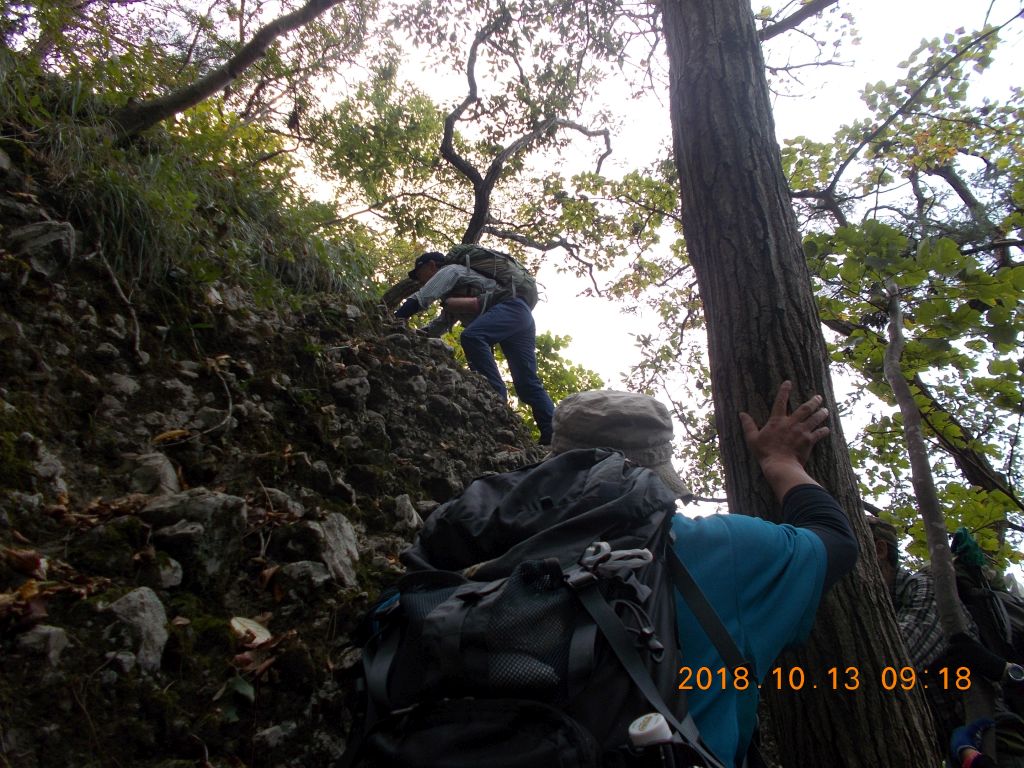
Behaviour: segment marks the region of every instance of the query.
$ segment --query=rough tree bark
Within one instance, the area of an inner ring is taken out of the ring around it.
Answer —
[[[827,352],[776,141],[763,62],[750,5],[746,0],[665,0],[664,26],[670,61],[670,105],[676,161],[681,183],[684,231],[705,311],[717,428],[726,476],[726,489],[732,510],[772,519],[779,509],[745,446],[736,412],[744,409],[763,421],[780,381],[791,378],[800,388],[793,399],[800,402],[816,391],[834,403]],[[931,719],[920,691],[883,690],[881,669],[906,665],[906,655],[876,563],[840,423],[832,419],[833,435],[814,450],[810,471],[835,495],[851,519],[864,553],[854,573],[844,579],[822,604],[809,646],[778,661],[785,672],[799,664],[808,681],[800,692],[768,692],[772,726],[783,766],[794,768],[817,765],[833,768],[874,765],[908,768],[939,764]],[[827,670],[837,667],[838,690],[833,690]],[[858,690],[845,690],[843,684],[857,674]]]

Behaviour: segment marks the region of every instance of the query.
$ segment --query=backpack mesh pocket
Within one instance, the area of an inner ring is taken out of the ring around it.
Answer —
[[[489,652],[488,685],[500,690],[558,695],[563,689],[569,659],[570,639],[577,610],[574,595],[564,586],[561,568],[543,562],[531,561],[522,564],[507,581],[501,595],[492,608],[483,641]]]

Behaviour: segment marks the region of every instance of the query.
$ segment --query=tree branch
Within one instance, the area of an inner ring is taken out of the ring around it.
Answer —
[[[238,78],[245,70],[265,55],[270,46],[277,38],[306,24],[331,8],[339,4],[342,0],[310,0],[307,4],[292,12],[281,16],[259,29],[239,51],[221,66],[189,85],[157,98],[146,101],[129,104],[115,111],[110,118],[119,139],[131,137],[184,110],[199,103]]]
[[[1002,238],[1005,233],[991,221],[983,204],[979,201],[970,188],[957,173],[951,165],[945,165],[934,168],[928,169],[927,173],[936,176],[946,182],[964,204],[974,220],[981,228],[986,235],[997,240]],[[1002,250],[996,249],[996,256],[1005,256]],[[998,266],[1006,266],[1005,263]]]
[[[470,48],[466,70],[468,91],[462,102],[449,112],[444,121],[444,127],[440,153],[454,168],[467,177],[475,188],[483,183],[483,177],[477,169],[457,152],[454,146],[454,131],[455,125],[469,107],[478,100],[478,92],[475,74],[476,61],[479,48],[498,27],[498,20],[478,31]]]
[[[919,420],[925,423],[943,450],[953,459],[964,479],[968,484],[985,490],[1002,492],[1019,510],[1024,511],[1024,503],[1015,493],[1013,489],[993,467],[983,454],[969,447],[974,438],[970,430],[942,405],[921,377],[917,375],[909,382],[928,402],[923,406],[915,405]],[[874,339],[875,343],[885,346],[887,341],[871,328],[837,318],[822,318],[822,323],[842,337],[847,338],[857,329]],[[944,432],[935,426],[933,414],[942,414],[963,437],[955,442],[946,436]]]
[[[762,43],[796,27],[805,20],[821,12],[838,1],[836,0],[812,0],[791,15],[776,23],[762,28],[758,33],[758,38]]]
[[[440,149],[441,156],[469,180],[473,188],[474,205],[472,214],[462,239],[462,243],[476,243],[490,220],[490,198],[507,161],[548,134],[562,128],[569,128],[590,137],[604,137],[605,150],[598,159],[597,173],[611,152],[610,134],[607,129],[590,129],[565,118],[549,117],[540,122],[532,129],[503,148],[494,156],[484,175],[454,148],[455,125],[470,107],[479,101],[475,69],[480,46],[486,43],[493,34],[508,23],[507,15],[502,15],[477,33],[471,46],[467,60],[466,72],[468,89],[466,97],[445,117],[443,138]],[[526,81],[525,73],[520,70],[520,79]]]
[[[998,27],[993,28],[983,33],[972,40],[960,50],[937,66],[898,108],[880,124],[865,136],[840,164],[829,183],[824,189],[811,194],[804,193],[803,196],[809,197],[813,196],[825,199],[830,196],[834,196],[837,185],[843,174],[864,148],[870,144],[887,130],[889,126],[910,109],[935,79],[975,47],[994,35],[1018,16],[1014,17]]]
[[[889,299],[889,340],[884,353],[884,371],[903,417],[905,441],[910,461],[913,487],[917,505],[924,523],[939,620],[946,639],[968,630],[957,596],[956,580],[952,556],[948,543],[944,517],[937,496],[921,425],[921,415],[915,402],[913,393],[901,368],[901,359],[904,347],[903,318],[898,289],[892,281],[888,281],[886,286]],[[994,713],[994,691],[979,685],[966,692],[965,701],[968,722]]]

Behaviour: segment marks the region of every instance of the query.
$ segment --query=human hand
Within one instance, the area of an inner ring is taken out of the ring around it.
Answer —
[[[828,408],[821,407],[822,397],[818,394],[801,405],[791,414],[787,413],[789,396],[793,386],[791,381],[784,381],[780,386],[767,422],[759,429],[752,417],[743,411],[739,415],[747,444],[765,472],[767,466],[777,462],[788,463],[795,462],[802,467],[806,462],[814,445],[831,432],[824,424],[828,417]]]
[[[829,428],[822,425],[829,415],[827,409],[821,407],[821,396],[815,396],[797,408],[792,414],[788,414],[788,399],[792,389],[792,382],[786,380],[780,386],[767,421],[760,429],[748,413],[739,414],[746,442],[757,460],[762,472],[775,494],[778,501],[782,502],[790,489],[803,484],[819,484],[805,471],[804,466],[814,445],[830,432]]]
[[[965,749],[970,749],[981,751],[983,737],[985,732],[996,724],[993,719],[983,718],[957,728],[952,733],[950,744],[950,750],[956,765],[961,764],[960,752]]]

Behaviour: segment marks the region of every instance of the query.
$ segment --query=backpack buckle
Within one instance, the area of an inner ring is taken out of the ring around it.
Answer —
[[[598,580],[598,576],[594,573],[581,567],[577,567],[565,573],[564,578],[566,584],[573,590],[577,590]]]
[[[595,570],[598,566],[607,561],[611,558],[611,549],[609,543],[602,541],[597,541],[588,546],[580,558],[578,562],[580,566],[589,571]]]
[[[566,572],[564,577],[567,584],[574,590],[597,580],[600,576],[598,568],[612,557],[611,547],[607,542],[597,541],[587,547],[577,562],[577,566]]]

